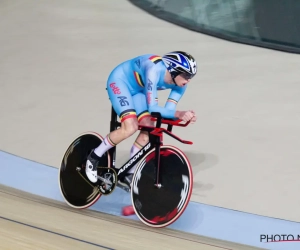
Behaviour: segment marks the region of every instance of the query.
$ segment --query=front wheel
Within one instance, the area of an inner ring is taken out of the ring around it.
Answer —
[[[155,148],[146,154],[140,162],[134,174],[131,191],[132,204],[136,214],[143,223],[151,227],[165,227],[173,223],[181,216],[188,204],[192,193],[193,179],[192,168],[185,154],[177,148],[173,146],[161,146],[160,151],[160,174],[162,187],[158,188],[154,185],[155,175]]]

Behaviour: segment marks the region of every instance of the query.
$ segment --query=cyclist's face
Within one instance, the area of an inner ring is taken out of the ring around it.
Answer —
[[[190,80],[191,79],[185,76],[187,75],[181,74],[179,75],[175,78],[175,80],[176,84],[181,87],[185,86]]]

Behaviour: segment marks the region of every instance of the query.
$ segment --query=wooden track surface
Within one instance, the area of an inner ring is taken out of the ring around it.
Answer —
[[[0,209],[1,213],[0,220],[0,243],[1,249],[92,249],[175,249],[199,249],[207,250],[230,249],[243,250],[255,248],[190,234],[168,229],[155,229],[145,226],[141,222],[88,210],[75,210],[62,203],[27,193],[0,185]]]

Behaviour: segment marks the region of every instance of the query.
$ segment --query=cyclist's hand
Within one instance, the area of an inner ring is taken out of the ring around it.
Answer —
[[[194,114],[194,112],[192,111],[176,111],[176,117],[185,122],[187,122],[191,120],[195,117]]]
[[[193,118],[192,116],[191,122],[192,124],[196,122],[197,118],[197,117],[194,111],[190,111],[193,113]]]

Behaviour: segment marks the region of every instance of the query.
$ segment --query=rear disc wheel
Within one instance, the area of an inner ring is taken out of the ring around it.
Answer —
[[[81,209],[86,208],[92,205],[100,198],[101,194],[97,185],[89,181],[85,173],[85,165],[87,157],[91,150],[99,146],[103,140],[102,136],[96,133],[92,132],[88,132],[80,135],[72,142],[66,151],[62,160],[61,165],[59,171],[59,185],[61,193],[67,204],[74,208]],[[104,155],[107,159],[106,167],[110,168],[110,156],[107,152]]]

